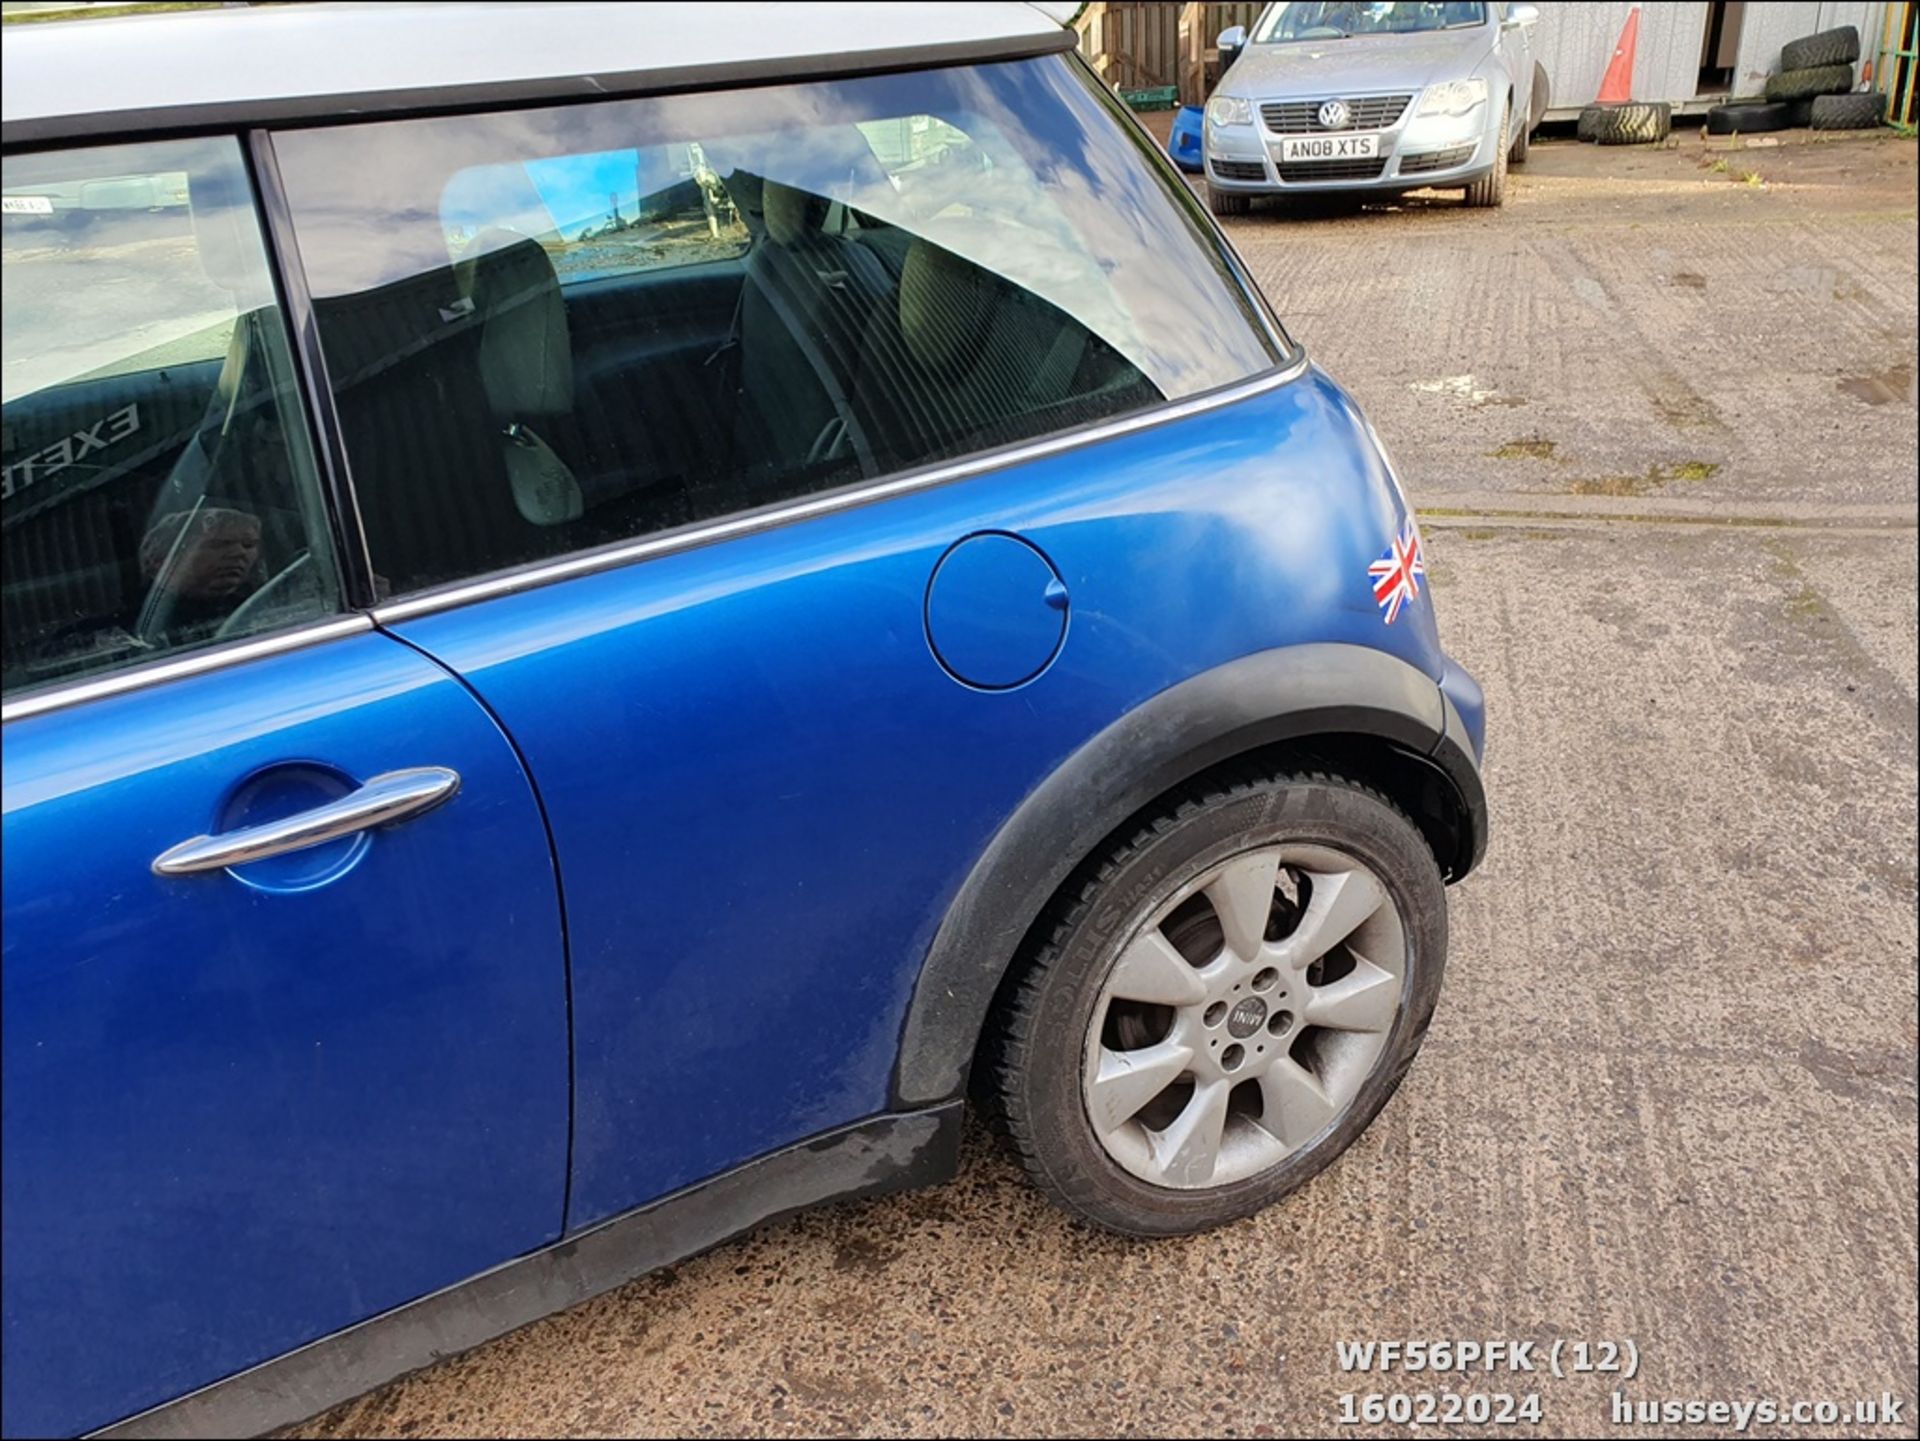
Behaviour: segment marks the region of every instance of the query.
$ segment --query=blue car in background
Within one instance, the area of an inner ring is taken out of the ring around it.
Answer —
[[[1446,892],[1485,848],[1481,692],[1440,647],[1421,536],[1391,459],[1350,398],[1288,336],[1203,208],[1072,52],[1074,34],[1029,6],[867,7],[691,7],[667,35],[640,7],[304,5],[23,26],[4,47],[4,398],[4,1433],[237,1434],[274,1428],[799,1207],[950,1175],[969,1093],[1041,1189],[1080,1218],[1131,1236],[1175,1236],[1251,1215],[1329,1165],[1387,1102],[1425,1033],[1445,967]]]
[[[1167,149],[1170,157],[1178,168],[1191,175],[1204,172],[1204,108],[1200,106],[1184,106],[1179,109],[1171,125]]]

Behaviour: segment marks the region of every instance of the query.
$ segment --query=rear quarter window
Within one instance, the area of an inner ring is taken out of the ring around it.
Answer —
[[[440,201],[449,255],[457,262],[486,228],[504,226],[535,240],[548,253],[560,284],[737,258],[751,246],[750,234],[698,143],[679,144],[545,157],[463,168],[451,177]]]
[[[1085,67],[1059,56],[844,80],[291,132],[275,137],[376,570],[395,595],[778,503],[1114,418],[1244,380],[1275,365],[1280,352],[1197,204]]]

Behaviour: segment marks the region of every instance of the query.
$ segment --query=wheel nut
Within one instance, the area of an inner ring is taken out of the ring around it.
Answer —
[[[1237,1069],[1244,1059],[1244,1049],[1241,1045],[1233,1044],[1221,1053],[1220,1062],[1224,1070],[1231,1071]]]
[[[1278,981],[1278,971],[1272,968],[1264,968],[1254,976],[1252,982],[1253,989],[1257,991],[1264,991],[1272,987]]]
[[[1292,1026],[1294,1019],[1293,1013],[1283,1009],[1275,1012],[1268,1021],[1267,1028],[1271,1034],[1278,1036],[1284,1033]]]
[[[1203,1017],[1204,1024],[1208,1027],[1217,1027],[1227,1014],[1228,1008],[1224,1002],[1217,1001],[1207,1007]]]

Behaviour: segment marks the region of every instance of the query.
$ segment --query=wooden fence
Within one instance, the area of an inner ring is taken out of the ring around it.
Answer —
[[[1181,104],[1200,104],[1221,70],[1214,42],[1219,32],[1233,25],[1250,26],[1264,7],[1264,3],[1161,3],[1157,0],[1099,0],[1086,6],[1075,22],[1082,53],[1103,77],[1123,91],[1145,91],[1173,87]]]

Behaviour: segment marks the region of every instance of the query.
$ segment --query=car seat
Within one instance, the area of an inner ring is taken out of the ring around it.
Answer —
[[[555,418],[570,416],[574,407],[573,363],[565,304],[553,262],[539,243],[506,229],[492,228],[481,231],[455,268],[456,282],[479,324],[477,362],[488,405],[498,430],[498,445],[512,500],[520,515],[532,525],[548,527],[579,519],[585,507],[582,488],[573,471],[542,435],[542,427]]]
[[[858,457],[866,446],[851,413],[848,397],[871,316],[890,301],[894,283],[878,255],[829,228],[829,214],[837,209],[825,197],[783,183],[736,171],[726,182],[755,240],[747,258],[737,326],[738,388],[753,431],[741,470],[791,470],[797,456],[812,465]]]
[[[1111,353],[1071,316],[1008,280],[921,236],[907,248],[896,306],[874,318],[862,348],[854,410],[890,464],[910,464],[1033,432],[1039,414],[1053,417],[1038,428],[1051,429],[1062,420],[1057,411],[1079,391],[1076,379],[1090,350]]]

